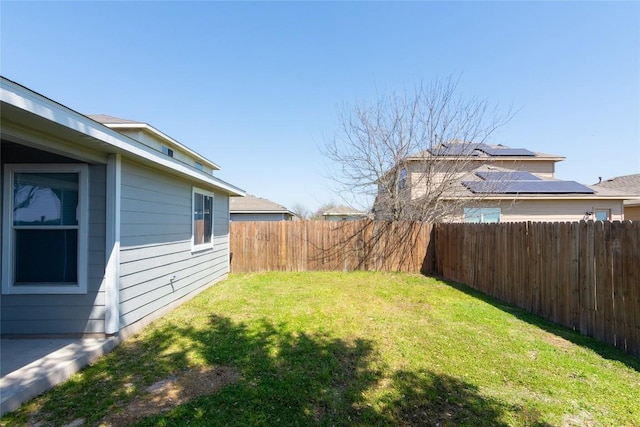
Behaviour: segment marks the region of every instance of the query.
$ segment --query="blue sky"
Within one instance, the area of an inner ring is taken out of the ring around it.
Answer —
[[[323,159],[317,148],[338,130],[338,112],[357,102],[374,100],[378,94],[453,75],[459,77],[459,95],[476,96],[518,111],[515,117],[493,137],[493,142],[567,157],[557,165],[556,177],[592,184],[603,178],[640,173],[640,2],[146,2],[18,2],[0,1],[0,74],[86,115],[100,113],[146,122],[220,165],[219,177],[254,194],[290,207],[299,202],[312,211],[330,201],[340,202],[324,176]]]

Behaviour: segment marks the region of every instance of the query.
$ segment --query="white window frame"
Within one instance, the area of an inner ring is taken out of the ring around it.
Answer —
[[[192,190],[191,221],[191,252],[199,252],[205,250],[209,250],[213,248],[214,244],[214,240],[215,210],[215,194],[210,191],[195,187],[193,187]],[[195,225],[194,221],[195,205],[195,194],[201,194],[212,198],[211,210],[211,238],[209,243],[197,244],[199,245],[194,244],[195,238],[194,231]]]
[[[87,164],[44,164],[5,164],[4,169],[3,207],[2,224],[3,229],[2,248],[2,294],[87,294],[88,244],[89,187],[89,170]],[[77,283],[73,284],[46,283],[30,285],[15,285],[14,281],[15,269],[13,210],[14,196],[13,192],[14,184],[14,177],[16,173],[78,173],[78,236]]]

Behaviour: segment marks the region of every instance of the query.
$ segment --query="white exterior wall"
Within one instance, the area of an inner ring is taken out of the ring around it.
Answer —
[[[510,206],[505,203],[501,213],[501,222],[507,222],[530,221],[550,221],[554,222],[567,221],[577,221],[585,219],[595,219],[585,217],[586,212],[593,212],[597,209],[607,209],[611,211],[611,216],[610,220],[617,221],[623,220],[623,210],[622,201],[608,200],[593,200],[538,201],[534,200],[516,201]]]
[[[501,160],[497,159],[492,161],[490,165],[494,166],[509,169],[520,171],[525,171],[533,173],[545,178],[555,178],[555,161],[544,161],[540,160],[534,161]]]
[[[192,223],[192,184],[187,181],[178,180],[175,175],[167,175],[123,160],[122,164],[121,215],[120,293],[120,326],[125,329],[142,320],[144,324],[160,316],[180,301],[193,296],[211,284],[227,276],[229,269],[229,204],[227,195],[215,192],[214,205],[214,248],[191,253]],[[196,187],[203,188],[199,182]]]
[[[500,222],[521,222],[525,221],[540,222],[571,222],[594,218],[585,218],[585,212],[592,212],[598,209],[609,209],[611,212],[611,221],[619,221],[623,220],[623,206],[621,200],[603,200],[592,199],[588,200],[535,200],[497,201],[486,200],[476,205],[471,205],[467,207],[499,207],[501,210]],[[464,221],[463,214],[461,211],[459,216],[451,220],[455,221]]]
[[[414,173],[409,174],[410,178],[411,198],[413,200],[422,197],[426,194],[427,184],[428,184],[426,174],[414,172]],[[431,177],[434,183],[442,183],[445,179],[449,179],[450,182],[459,180],[468,172],[452,173],[434,173]]]

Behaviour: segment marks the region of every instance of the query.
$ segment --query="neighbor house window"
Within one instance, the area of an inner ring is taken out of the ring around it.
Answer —
[[[196,161],[195,164],[195,168],[201,171],[203,170],[203,164],[199,162]]]
[[[162,145],[162,152],[166,155],[170,157],[174,157],[174,151],[170,148],[165,145]]]
[[[606,209],[596,209],[595,212],[595,220],[598,221],[605,221],[610,220],[610,210]]]
[[[406,168],[402,168],[399,173],[398,188],[400,190],[405,188],[406,186],[407,174],[407,170]]]
[[[468,223],[496,223],[500,222],[500,216],[501,212],[500,208],[464,208],[464,221]]]
[[[193,229],[192,246],[193,250],[207,249],[213,247],[213,207],[214,197],[213,193],[207,191],[193,188],[193,200],[192,204],[193,208]]]
[[[3,293],[86,293],[88,197],[88,166],[79,164],[7,164],[5,166],[3,212]]]

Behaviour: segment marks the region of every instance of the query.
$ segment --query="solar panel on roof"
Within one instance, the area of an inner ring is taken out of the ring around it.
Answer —
[[[526,149],[519,148],[501,147],[492,147],[485,145],[481,148],[478,148],[487,154],[494,156],[534,156],[536,154]]]
[[[451,148],[441,148],[429,150],[432,155],[437,156],[475,156],[479,155],[473,150],[466,150]]]
[[[533,181],[512,180],[508,181],[463,181],[462,184],[467,188],[474,193],[482,193],[487,194],[491,193],[500,194],[594,194],[593,190],[585,186],[574,181],[547,181],[539,180]]]
[[[488,155],[497,157],[504,156],[535,156],[535,153],[529,150],[521,148],[512,148],[504,146],[492,146],[482,143],[471,143],[447,142],[445,143],[441,143],[439,147],[428,150],[432,155],[441,156],[473,155],[476,156],[481,154],[473,151],[478,149]]]
[[[489,181],[500,181],[511,180],[524,181],[522,180],[531,181],[537,181],[542,179],[534,175],[529,172],[521,171],[489,171],[485,172],[481,171],[476,173],[476,175],[484,180]]]
[[[440,146],[445,147],[473,147],[473,149],[477,149],[490,148],[489,146],[483,143],[463,142],[444,142],[440,144]]]
[[[428,150],[432,155],[439,156],[477,156],[480,154],[476,150],[485,144],[459,143],[443,143],[437,148],[433,148]]]

